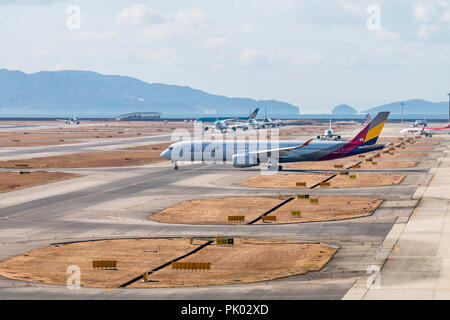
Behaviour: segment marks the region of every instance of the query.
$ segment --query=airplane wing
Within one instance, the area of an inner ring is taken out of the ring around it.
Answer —
[[[232,124],[234,125],[230,124],[232,127],[239,128],[247,128],[248,130],[249,124],[248,122],[238,122],[234,124]]]
[[[301,149],[305,147],[310,144],[313,140],[312,138],[301,145],[291,147],[281,148],[272,149],[262,150],[251,152],[248,153],[251,154],[264,154],[268,153],[277,152],[281,155],[282,155],[290,151],[297,149]]]
[[[224,119],[220,120],[228,124],[228,122],[240,120],[236,117],[234,118],[233,118]]]

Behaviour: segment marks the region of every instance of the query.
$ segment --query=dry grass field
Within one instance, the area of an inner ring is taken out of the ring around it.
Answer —
[[[263,281],[286,277],[321,270],[336,253],[337,249],[324,244],[310,244],[294,241],[285,241],[250,239],[236,239],[233,247],[211,245],[193,255],[181,260],[183,262],[211,262],[211,270],[205,271],[180,270],[165,268],[152,274],[149,278],[152,282],[136,282],[129,287],[134,288],[180,286],[217,285],[244,283]]]
[[[367,216],[381,204],[382,200],[365,197],[341,196],[328,196],[312,197],[311,198],[318,198],[318,204],[314,204],[310,203],[309,199],[294,199],[275,211],[269,214],[269,216],[276,216],[276,223],[297,223],[317,221],[324,221],[346,219]],[[301,211],[301,217],[291,217],[291,211]],[[257,224],[263,224],[266,222],[258,221]]]
[[[0,131],[0,147],[16,147],[53,145],[60,144],[76,143],[83,139],[130,138],[140,136],[150,136],[171,133],[174,129],[182,128],[192,132],[193,126],[180,122],[169,122],[166,124],[162,122],[111,122],[107,123],[95,122],[84,122],[80,125],[69,125],[62,123],[55,126],[55,122],[43,123],[36,122],[26,123],[15,123],[21,125],[30,125],[34,124],[41,125],[50,125],[50,127],[44,127],[39,129],[33,130],[25,128],[11,128],[11,131]],[[6,121],[5,125],[13,125],[14,123],[7,123]]]
[[[403,150],[397,148],[393,153],[392,155],[389,153],[381,153],[380,157],[384,159],[390,159],[395,160],[399,159],[412,158],[422,158],[427,156],[427,153],[417,152],[410,152]],[[354,156],[346,158],[348,160],[360,161],[364,161],[365,158],[369,158],[373,156],[378,153],[367,153],[364,158],[360,158],[359,156]]]
[[[195,245],[190,245],[188,239],[143,239],[139,240],[132,239],[128,240],[120,240],[84,242],[57,246],[49,246],[0,262],[0,275],[8,278],[33,282],[41,282],[55,284],[65,284],[68,276],[66,272],[67,266],[76,265],[81,269],[81,285],[99,287],[115,287],[145,272],[192,250],[202,241],[195,241]],[[92,260],[117,260],[117,270],[101,270],[92,268]]]
[[[230,197],[228,198],[212,198],[201,200],[195,200],[187,201],[177,204],[149,217],[151,219],[160,222],[194,224],[228,224],[228,216],[245,216],[244,224],[258,217],[266,211],[270,209],[283,201],[275,197]]]
[[[39,169],[50,168],[82,168],[105,167],[137,166],[166,161],[160,157],[160,151],[153,151],[122,151],[100,152],[82,153],[45,157],[33,158],[29,159],[13,160],[0,161],[0,168],[12,168],[23,167]]]
[[[237,184],[246,187],[265,188],[288,189],[305,188],[301,186],[297,188],[296,183],[299,182],[306,182],[306,188],[308,188],[320,182],[331,175],[322,174],[281,173],[273,175],[259,175],[237,182]],[[338,175],[329,181],[331,188],[345,188],[368,187],[373,187],[398,184],[403,180],[404,176],[396,174],[372,173],[351,173],[356,175],[356,179],[350,179],[349,175]]]
[[[340,165],[345,169],[355,165],[362,160],[364,160],[360,164],[360,169],[387,169],[408,168],[415,167],[417,163],[414,161],[393,161],[389,160],[377,161],[375,157],[373,161],[377,164],[370,162],[363,159],[350,161],[346,160],[329,161],[319,162],[300,162],[289,164],[287,168],[295,169],[314,170],[342,170],[342,168],[336,168],[335,165],[339,166]]]
[[[193,250],[205,241],[195,239],[191,245],[188,239],[130,239],[128,240],[111,240],[86,242],[41,248],[0,262],[0,275],[7,278],[25,281],[65,285],[68,277],[67,267],[74,265],[79,266],[81,273],[81,286],[110,288],[115,287],[160,265]],[[260,281],[300,274],[323,268],[338,249],[322,244],[309,244],[292,241],[259,240],[251,239],[236,239],[233,247],[211,245],[179,261],[186,262],[211,262],[211,269],[207,271],[174,270],[169,266],[149,276],[150,280],[158,282],[136,282],[129,287],[160,287],[228,284]],[[117,270],[104,270],[92,268],[92,260],[117,260]]]
[[[239,224],[242,222],[228,222],[228,216],[245,216],[244,224],[251,221],[280,203],[288,197],[277,198],[279,197],[230,197],[228,198],[216,198],[181,202],[149,217],[150,219],[161,222],[172,223],[201,224]],[[311,204],[308,199],[294,199],[273,212],[268,216],[276,216],[276,221],[270,223],[297,223],[315,221],[324,221],[360,217],[369,215],[382,201],[376,199],[364,197],[340,196],[328,196],[324,197],[319,197],[319,204]],[[301,210],[301,218],[291,218],[291,211],[297,211]],[[265,222],[258,221],[257,224]]]

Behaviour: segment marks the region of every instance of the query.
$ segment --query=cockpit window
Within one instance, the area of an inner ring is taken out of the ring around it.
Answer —
[[[173,147],[172,146],[168,148],[169,151],[173,150]]]

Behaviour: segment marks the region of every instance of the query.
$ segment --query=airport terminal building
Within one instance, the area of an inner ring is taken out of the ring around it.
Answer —
[[[157,112],[133,112],[135,113],[130,113],[121,115],[116,118],[117,121],[151,121],[160,120],[161,116],[161,113]]]

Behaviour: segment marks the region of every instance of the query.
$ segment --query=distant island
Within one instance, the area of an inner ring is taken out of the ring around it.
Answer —
[[[402,101],[404,104],[403,114],[448,114],[449,105],[448,101],[438,102],[434,103],[426,100],[418,99],[410,99],[412,100],[399,101],[391,103],[368,109],[363,111],[365,113],[376,113],[382,111],[389,111],[396,114],[401,114],[402,104],[401,106]]]
[[[359,112],[354,108],[350,106],[345,104],[342,104],[337,106],[332,110],[332,114],[345,114],[349,115],[350,114],[355,114]]]
[[[248,110],[259,106],[261,111],[267,108],[268,114],[280,116],[294,116],[299,114],[299,107],[288,103],[274,100],[256,100],[248,98],[232,98],[211,94],[185,86],[180,86],[157,83],[150,84],[132,77],[115,75],[104,75],[96,72],[71,70],[63,71],[45,71],[29,74],[19,71],[0,69],[0,116],[28,116],[32,117],[47,116],[72,116],[75,112],[78,117],[114,117],[121,114],[133,112],[160,112],[164,116],[183,116],[192,117],[206,115],[248,115]]]
[[[434,103],[426,100],[418,99],[410,99],[412,100],[398,101],[387,104],[385,104],[375,107],[361,110],[360,112],[353,107],[346,104],[342,104],[337,106],[332,109],[331,113],[334,115],[345,115],[366,114],[366,113],[375,114],[381,111],[389,111],[393,114],[401,114],[402,110],[402,103],[404,103],[403,112],[405,115],[410,114],[418,115],[422,114],[437,115],[443,115],[448,114],[448,101],[438,102]]]

